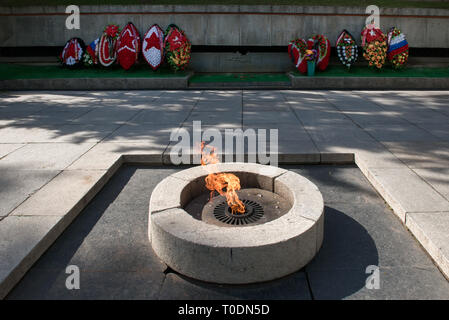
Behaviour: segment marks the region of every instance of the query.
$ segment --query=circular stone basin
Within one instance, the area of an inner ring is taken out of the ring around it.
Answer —
[[[246,211],[242,214],[232,214],[232,211],[227,204],[226,197],[218,195],[213,197],[209,202],[210,193],[204,193],[193,199],[185,206],[185,210],[195,218],[211,224],[226,227],[243,227],[266,223],[276,219],[288,212],[291,207],[289,201],[275,193],[266,190],[255,188],[249,188],[237,191],[239,199],[244,203]]]
[[[213,165],[195,167],[175,173],[161,181],[154,190],[151,196],[149,210],[149,236],[153,249],[159,258],[174,270],[189,277],[209,282],[232,284],[241,284],[267,281],[282,277],[301,269],[314,257],[321,246],[323,238],[324,216],[324,207],[322,195],[318,189],[312,182],[300,175],[280,168],[250,163],[221,163]],[[229,223],[228,218],[236,217],[227,212],[225,198],[220,196],[214,197],[211,202],[207,203],[209,192],[206,188],[204,179],[209,173],[231,172],[239,177],[241,184],[240,195],[248,210],[234,223]],[[243,224],[243,219],[249,220]]]

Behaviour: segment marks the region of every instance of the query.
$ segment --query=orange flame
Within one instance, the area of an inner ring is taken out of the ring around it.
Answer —
[[[239,213],[242,214],[245,212],[245,206],[239,198],[236,192],[241,189],[239,178],[233,174],[229,173],[210,173],[205,179],[207,189],[210,190],[210,201],[214,195],[214,191],[216,191],[221,195],[226,197],[228,205],[231,209],[233,214]],[[205,145],[204,140],[201,144],[201,165],[215,164],[219,162],[215,147]],[[205,148],[209,149],[206,153],[204,150]]]

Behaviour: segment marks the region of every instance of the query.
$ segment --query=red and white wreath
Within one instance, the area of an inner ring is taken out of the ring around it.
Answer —
[[[153,70],[157,70],[163,62],[164,58],[164,33],[162,29],[157,24],[153,24],[155,25],[151,26],[144,36],[143,41],[142,48],[142,52],[145,59],[150,66]]]

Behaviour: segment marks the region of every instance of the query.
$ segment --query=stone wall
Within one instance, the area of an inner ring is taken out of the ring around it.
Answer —
[[[199,5],[183,6],[179,5],[163,6],[148,5],[132,6],[80,6],[81,16],[81,30],[66,30],[65,25],[65,6],[27,7],[0,7],[0,47],[37,46],[61,46],[70,38],[75,36],[80,37],[88,43],[100,35],[105,25],[115,23],[123,26],[131,20],[143,34],[152,24],[157,23],[164,29],[169,23],[175,23],[185,30],[194,45],[246,46],[284,46],[293,38],[306,36],[312,33],[322,33],[329,37],[333,46],[339,33],[344,28],[348,30],[358,39],[366,17],[365,8],[353,7],[285,6],[235,6]],[[381,8],[381,28],[385,31],[392,26],[398,26],[406,35],[411,47],[434,48],[447,48],[449,44],[449,10],[425,9],[411,9]]]

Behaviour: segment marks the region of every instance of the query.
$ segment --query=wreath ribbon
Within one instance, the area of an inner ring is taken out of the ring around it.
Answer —
[[[368,32],[374,29],[375,29],[375,24],[373,23],[366,26],[366,27],[362,32],[362,45],[364,48],[366,40],[366,39]]]

